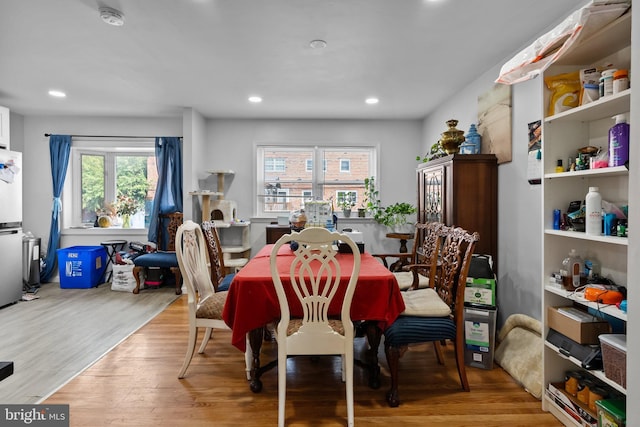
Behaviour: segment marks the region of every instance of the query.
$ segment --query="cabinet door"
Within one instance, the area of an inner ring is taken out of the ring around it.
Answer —
[[[445,176],[445,168],[443,164],[429,169],[425,169],[420,173],[419,194],[419,222],[423,223],[428,222],[443,222],[444,218]]]

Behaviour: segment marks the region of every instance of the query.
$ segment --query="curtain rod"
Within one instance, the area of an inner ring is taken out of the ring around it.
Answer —
[[[70,135],[71,137],[88,138],[114,138],[133,139],[140,138],[149,139],[153,139],[157,137],[155,136],[129,136],[107,135]],[[45,133],[44,136],[47,137],[51,136],[53,134],[47,133]],[[179,136],[180,139],[183,136]]]

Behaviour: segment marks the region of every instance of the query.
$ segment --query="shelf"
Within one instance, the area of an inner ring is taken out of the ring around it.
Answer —
[[[570,50],[557,60],[556,64],[563,65],[570,65],[591,64],[594,57],[594,52],[614,52],[622,49],[630,45],[631,37],[631,14],[628,10],[625,14],[587,37],[582,37],[572,46]]]
[[[628,176],[629,170],[624,166],[618,166],[616,167],[612,167],[575,171],[556,173],[544,173],[544,179],[564,179],[577,178],[600,177]]]
[[[626,395],[626,389],[620,385],[606,377],[605,373],[601,370],[585,370],[594,377],[606,384],[610,386],[620,392]],[[582,369],[581,361],[576,358],[572,356],[568,356],[560,353],[559,348],[545,340],[544,344],[547,348],[552,350],[557,356],[563,359],[568,360],[574,364]]]
[[[213,222],[215,227],[218,228],[242,227],[247,227],[250,225],[250,221],[234,222],[226,222],[218,220],[214,220]]]
[[[547,404],[547,409],[566,426],[566,425],[578,427],[582,427],[582,423],[578,422],[573,418],[562,408],[556,404],[554,400],[545,394],[543,397],[544,402]]]
[[[573,122],[584,122],[613,117],[613,116],[630,111],[631,88],[622,92],[601,98],[593,102],[564,111],[549,117],[545,117],[544,123],[575,121]]]
[[[544,232],[547,235],[553,235],[570,238],[592,241],[600,242],[624,246],[628,246],[628,238],[626,237],[609,236],[601,235],[589,235],[584,232],[572,231],[549,229],[545,229]]]
[[[558,295],[569,300],[574,301],[584,306],[588,307],[597,311],[621,320],[627,322],[627,314],[622,311],[613,305],[604,305],[589,301],[583,298],[580,293],[565,290],[552,285],[545,285],[545,291]]]

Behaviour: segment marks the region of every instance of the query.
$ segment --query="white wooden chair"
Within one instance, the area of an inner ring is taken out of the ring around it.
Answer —
[[[274,245],[271,255],[271,271],[281,310],[281,318],[277,325],[278,361],[278,393],[279,399],[278,426],[283,427],[285,419],[287,355],[342,355],[342,378],[346,385],[346,395],[348,426],[354,426],[353,376],[354,354],[354,327],[350,317],[350,308],[360,268],[360,254],[357,245],[346,235],[329,231],[324,228],[313,227],[282,236]],[[337,250],[333,243],[339,240],[348,244],[353,254],[353,266],[350,272],[348,285],[340,289],[341,266],[336,258]],[[276,257],[281,246],[296,241],[298,245],[293,257]],[[330,318],[328,312],[332,300],[338,296],[343,299],[339,318]],[[286,271],[287,291],[277,266],[282,268],[282,259],[290,261]],[[291,318],[291,307],[301,305],[303,313],[301,318]],[[287,295],[298,300],[288,301]]]
[[[207,343],[211,337],[213,329],[229,329],[222,318],[222,313],[228,292],[216,292],[211,281],[207,245],[202,231],[199,225],[189,219],[178,228],[176,235],[176,254],[183,281],[186,287],[188,296],[189,324],[189,335],[187,352],[178,376],[183,379],[194,354],[198,329],[202,327],[206,328],[203,341],[198,352],[203,353]]]

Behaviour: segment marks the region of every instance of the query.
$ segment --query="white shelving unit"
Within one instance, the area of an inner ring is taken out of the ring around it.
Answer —
[[[631,118],[631,89],[623,92],[602,98],[594,102],[568,110],[544,119],[542,135],[543,170],[542,191],[543,244],[542,299],[543,333],[545,337],[549,330],[546,313],[547,307],[577,304],[600,312],[626,323],[627,315],[614,306],[606,306],[585,300],[579,293],[569,292],[548,281],[552,273],[559,271],[563,260],[573,248],[585,259],[595,259],[601,264],[602,276],[612,279],[616,284],[627,286],[627,254],[629,243],[628,238],[612,236],[591,236],[582,232],[553,230],[553,209],[560,209],[565,213],[570,201],[583,200],[590,186],[598,186],[603,199],[612,203],[629,202],[629,171],[622,167],[555,173],[556,161],[561,158],[565,163],[568,158],[576,157],[577,149],[586,146],[600,146],[606,150],[608,130],[615,123],[612,117],[617,114],[625,113]],[[551,76],[611,62],[617,68],[630,68],[631,46],[631,13],[623,16],[575,46],[563,57],[545,71],[544,76]],[[564,382],[565,371],[582,369],[580,360],[562,354],[557,347],[545,341],[543,352],[543,388],[550,383]],[[566,426],[581,426],[549,398],[544,396],[542,400],[543,409],[551,412]],[[587,371],[625,396],[627,391],[616,383],[608,379],[602,371]],[[544,116],[546,116],[550,93],[544,86]],[[637,125],[630,120],[631,127]]]
[[[214,220],[220,239],[226,268],[232,271],[242,267],[247,263],[251,252],[250,235],[250,222],[231,222]],[[202,220],[210,220],[212,211],[211,204],[211,197],[215,197],[219,200],[224,200],[224,189],[225,177],[236,173],[231,170],[212,170],[207,173],[217,176],[217,191],[199,190],[190,192],[189,194],[196,197],[201,197]]]

